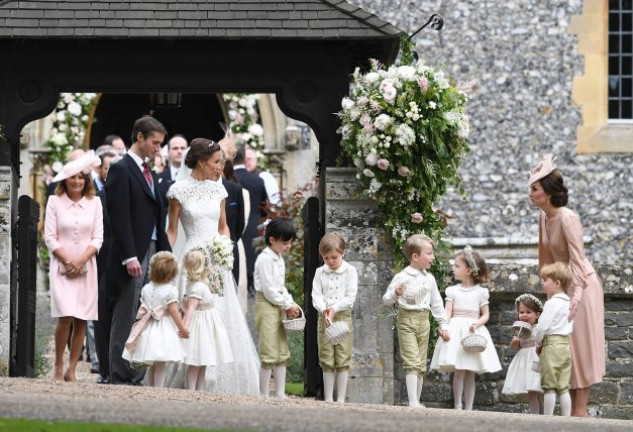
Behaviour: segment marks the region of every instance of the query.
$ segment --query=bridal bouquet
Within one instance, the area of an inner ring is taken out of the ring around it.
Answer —
[[[230,238],[223,235],[217,235],[213,241],[210,250],[211,258],[215,265],[222,267],[225,270],[232,270],[233,266],[233,243]]]

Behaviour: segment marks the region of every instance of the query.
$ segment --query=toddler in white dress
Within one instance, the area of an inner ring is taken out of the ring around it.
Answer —
[[[174,256],[171,252],[162,251],[157,253],[151,258],[149,266],[149,276],[150,282],[142,288],[140,297],[141,305],[137,314],[137,321],[133,326],[123,352],[122,357],[131,363],[150,366],[148,373],[148,382],[150,386],[163,387],[166,374],[166,362],[181,362],[185,356],[179,337],[188,338],[189,333],[181,318],[178,308],[178,289],[170,283],[178,274],[178,264]]]
[[[183,265],[187,279],[186,293],[183,299],[184,322],[190,332],[190,337],[183,341],[182,345],[186,354],[184,362],[188,366],[186,374],[186,387],[191,390],[204,390],[206,367],[229,363],[234,360],[228,336],[222,321],[214,307],[213,295],[220,286],[221,282],[218,273],[215,272],[207,250],[202,247],[191,249],[185,256]]]
[[[510,348],[517,351],[512,360],[509,366],[502,392],[504,394],[527,394],[531,413],[538,414],[541,412],[541,396],[542,392],[540,376],[539,372],[534,371],[532,367],[534,362],[540,360],[536,352],[534,335],[530,334],[529,338],[521,339],[515,336],[510,343]],[[515,301],[515,305],[517,309],[519,321],[525,322],[531,325],[534,330],[539,317],[543,310],[543,306],[540,300],[531,294],[521,294]]]
[[[495,347],[488,331],[485,326],[489,318],[489,290],[478,285],[488,280],[488,270],[483,257],[468,246],[455,257],[453,268],[454,277],[463,283],[446,288],[446,314],[449,320],[448,329],[450,336],[450,340],[446,342],[439,338],[435,348],[431,365],[431,369],[438,369],[444,372],[454,371],[453,383],[454,405],[456,409],[472,410],[475,392],[475,373],[489,373],[501,370],[501,365]],[[486,338],[486,346],[484,351],[476,353],[465,351],[462,345],[462,340],[471,333],[476,333]]]

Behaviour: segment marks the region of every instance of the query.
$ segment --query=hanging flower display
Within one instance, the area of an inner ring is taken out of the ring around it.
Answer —
[[[257,152],[260,167],[264,168],[268,167],[267,157],[263,153],[264,147],[264,130],[260,122],[260,118],[258,104],[259,95],[255,94],[239,94],[229,93],[223,95],[224,99],[227,104],[228,109],[229,125],[234,133],[235,139],[238,145],[245,145],[253,149]]]
[[[50,133],[50,138],[45,143],[51,150],[49,157],[49,165],[44,168],[53,175],[58,172],[66,161],[70,152],[75,148],[80,146],[84,139],[86,129],[88,126],[90,112],[96,100],[96,94],[92,93],[62,93],[55,111],[53,114],[53,124]]]
[[[400,63],[387,68],[372,59],[370,71],[362,72],[358,69],[353,73],[349,96],[342,98],[342,109],[338,114],[342,125],[338,130],[342,137],[341,145],[346,157],[357,167],[357,178],[364,192],[376,200],[386,218],[385,225],[394,241],[396,266],[401,267],[404,262],[400,252],[405,241],[412,233],[423,232],[438,241],[446,223],[445,216],[441,211],[434,209],[434,205],[450,186],[462,191],[458,171],[460,160],[469,149],[467,143],[469,124],[465,109],[470,84],[453,85],[443,71],[428,66],[421,60],[415,60],[412,54],[412,43],[405,38],[401,45]]]

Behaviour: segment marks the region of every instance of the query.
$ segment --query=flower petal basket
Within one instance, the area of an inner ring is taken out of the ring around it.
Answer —
[[[479,353],[484,351],[486,347],[487,343],[486,338],[476,333],[472,333],[462,339],[461,343],[464,350],[469,353]]]
[[[300,317],[293,319],[282,319],[282,323],[284,327],[287,331],[303,331],[306,323],[306,319],[303,310],[299,306],[301,313]]]
[[[325,338],[330,344],[335,345],[342,344],[349,336],[350,332],[349,325],[344,321],[337,321],[332,323],[328,320],[329,325],[325,330],[324,334]]]
[[[531,336],[532,332],[532,325],[526,322],[520,321],[514,321],[512,328],[512,333],[513,337],[517,337],[519,339],[527,339]]]

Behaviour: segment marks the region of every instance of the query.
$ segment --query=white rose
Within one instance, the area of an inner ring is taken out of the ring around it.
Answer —
[[[81,105],[73,101],[68,106],[68,110],[72,115],[77,116],[81,115],[82,111],[82,109]]]
[[[407,80],[411,80],[414,78],[415,74],[415,68],[414,68],[410,66],[401,66],[399,67],[398,68],[398,76],[400,79]]]
[[[365,75],[365,80],[367,83],[372,84],[379,80],[380,79],[380,75],[378,73],[372,72],[370,72]]]
[[[65,121],[65,117],[66,115],[65,111],[58,111],[56,115],[56,121],[59,122],[63,122]]]
[[[350,98],[346,97],[345,96],[342,100],[341,104],[343,109],[348,110],[354,107],[354,103]]]
[[[364,169],[363,172],[363,174],[367,177],[373,178],[374,177],[374,173],[369,169]]]
[[[52,165],[51,167],[54,172],[57,173],[63,168],[63,164],[59,161],[55,161]]]
[[[376,154],[372,152],[365,157],[365,163],[370,166],[375,166],[378,160],[378,158]]]
[[[259,124],[256,123],[251,125],[248,128],[248,132],[252,134],[252,135],[261,136],[262,136],[264,132],[263,127]]]
[[[385,114],[380,114],[375,120],[374,122],[374,126],[378,129],[382,131],[384,131],[391,121],[391,117],[389,115]]]
[[[382,90],[382,95],[386,102],[391,103],[394,101],[397,95],[397,92],[396,88],[391,85],[387,85],[389,86],[385,86],[384,90]]]

